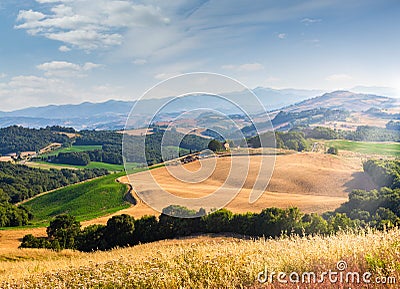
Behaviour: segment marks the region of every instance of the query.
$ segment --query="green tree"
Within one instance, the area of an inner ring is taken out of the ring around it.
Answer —
[[[335,147],[329,147],[327,151],[328,154],[338,155],[338,149]]]
[[[95,225],[91,225],[83,229],[80,233],[76,238],[77,245],[77,249],[81,251],[87,252],[94,251],[99,249],[103,249],[104,245],[104,234],[105,226],[96,224]]]
[[[134,229],[135,229],[134,225],[135,221],[134,218],[126,214],[115,216],[109,219],[107,222],[106,228],[104,230],[104,237],[105,245],[106,249],[110,249],[116,247],[123,247],[133,245],[134,241]]]
[[[400,219],[396,215],[396,214],[389,209],[380,207],[378,209],[373,217],[372,224],[375,227],[381,230],[385,228],[388,229],[392,228],[400,224]]]
[[[345,214],[339,213],[335,213],[333,216],[332,215],[328,221],[328,224],[329,232],[337,232],[342,230],[346,230],[355,227],[355,223]]]
[[[143,216],[143,217],[135,221],[134,240],[136,244],[139,243],[144,243],[151,242],[157,240],[159,236],[158,231],[159,230],[158,221],[156,217],[154,216]]]
[[[217,140],[214,139],[210,141],[208,145],[208,149],[209,149],[214,152],[222,151],[223,149],[223,145]]]
[[[61,249],[72,249],[76,248],[75,239],[80,232],[80,224],[74,216],[68,215],[58,215],[55,219],[51,221],[49,227],[47,227],[47,234],[50,241],[58,240]]]
[[[273,208],[268,208],[261,211],[261,213],[257,216],[256,223],[256,235],[260,236],[273,237],[281,235],[283,229],[282,226],[282,217],[284,213],[283,209],[272,207]]]
[[[252,213],[248,212],[249,213],[241,214],[234,214],[230,222],[230,226],[232,231],[235,233],[247,235],[255,235],[255,222],[257,214]]]
[[[309,215],[307,214],[303,216],[307,216],[308,216],[308,220],[304,220],[305,218],[303,217],[303,220],[304,231],[306,235],[314,235],[318,234],[319,235],[328,233],[328,225],[327,221],[322,218],[322,217],[315,213],[313,213]]]
[[[227,232],[231,230],[230,226],[230,222],[233,216],[232,212],[224,208],[223,208],[203,217],[203,219],[205,223],[205,227],[208,232],[215,233]]]

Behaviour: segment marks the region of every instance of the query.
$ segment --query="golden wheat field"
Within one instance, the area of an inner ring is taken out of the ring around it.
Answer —
[[[311,271],[317,274],[330,270],[335,271],[338,261],[345,261],[348,267],[345,272],[371,272],[373,281],[379,276],[394,277],[398,280],[400,269],[400,231],[396,229],[388,232],[344,233],[327,237],[316,236],[312,237],[300,237],[296,236],[277,239],[259,239],[255,240],[218,236],[203,236],[174,240],[163,241],[103,252],[85,253],[66,250],[59,253],[43,249],[0,250],[0,288],[297,288],[289,283],[284,286],[274,283],[264,287],[256,279],[260,271],[293,272],[300,274]],[[376,284],[371,284],[367,287],[363,284],[351,284],[347,287],[335,287],[330,284],[322,283],[315,287],[300,287],[298,288],[398,288],[395,284],[380,287]],[[392,277],[390,282],[395,282]]]
[[[132,182],[135,190],[145,197],[145,201],[151,201],[154,197],[160,198],[157,194],[160,188],[176,196],[188,198],[200,198],[208,195],[222,187],[227,190],[237,190],[239,194],[225,207],[236,213],[249,212],[258,212],[267,207],[286,207],[295,206],[306,212],[323,212],[334,209],[347,200],[347,194],[354,189],[370,189],[374,188],[372,181],[362,170],[361,160],[357,158],[346,158],[316,153],[300,153],[277,156],[271,180],[262,196],[255,203],[249,204],[249,195],[256,181],[261,161],[273,157],[269,156],[250,156],[250,158],[237,156],[212,159],[206,159],[201,162],[197,161],[183,165],[186,172],[174,173],[174,167],[164,167],[140,173],[127,177],[123,177],[119,180],[125,183]],[[139,218],[142,214],[154,214],[154,210],[150,209],[145,203],[140,202],[137,206],[126,209],[124,212]],[[198,177],[202,181],[190,183],[180,180],[175,176],[184,176],[193,172],[199,172]],[[243,185],[237,181],[244,176]],[[265,178],[271,173],[267,171]],[[240,169],[230,169],[234,166]],[[248,164],[249,170],[245,171]],[[206,175],[211,170],[212,174]]]

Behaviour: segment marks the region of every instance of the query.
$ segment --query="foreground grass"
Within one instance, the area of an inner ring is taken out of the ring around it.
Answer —
[[[343,140],[333,140],[331,141],[327,141],[326,144],[329,147],[334,147],[340,150],[344,150],[367,154],[387,155],[394,156],[400,156],[400,145],[397,143],[388,143],[366,142],[353,141]]]
[[[66,187],[41,196],[28,201],[23,205],[31,210],[34,216],[33,224],[36,226],[47,226],[53,217],[60,214],[67,213],[76,217],[78,221],[82,221],[91,219],[116,212],[130,206],[123,198],[128,189],[126,185],[116,182],[115,179],[125,174],[123,172],[118,174],[111,174],[94,180],[79,184]]]
[[[348,267],[345,272],[372,272],[371,280],[378,276],[395,276],[398,280],[400,269],[400,232],[395,230],[391,232],[344,233],[328,237],[294,237],[271,240],[247,240],[224,237],[202,237],[164,241],[104,252],[84,253],[69,251],[56,252],[34,249],[22,249],[17,252],[0,251],[0,281],[0,287],[9,288],[244,288],[333,288],[332,284],[302,285],[285,284],[281,285],[277,283],[263,287],[256,281],[258,273],[266,268],[270,271],[299,272],[313,271],[319,273],[330,270],[337,271],[336,265],[339,260],[347,261]],[[363,284],[344,284],[341,288],[397,288],[397,285],[386,285],[382,287],[372,283],[367,287]]]

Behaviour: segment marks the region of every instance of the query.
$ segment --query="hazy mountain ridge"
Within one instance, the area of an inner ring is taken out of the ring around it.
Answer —
[[[161,113],[159,121],[164,117],[169,120],[171,114],[187,111],[199,107],[207,99],[208,106],[225,114],[236,114],[241,111],[226,105],[226,101],[217,97],[205,96],[200,98],[195,95],[191,95],[174,102],[173,97],[158,99],[153,99],[134,101],[111,100],[100,103],[94,103],[86,102],[81,104],[61,105],[52,105],[41,107],[34,107],[8,112],[0,112],[0,128],[12,125],[20,125],[28,127],[44,127],[48,125],[56,125],[71,126],[77,129],[122,129],[125,125],[126,119],[134,104],[137,106],[139,114],[134,117],[138,119],[138,126],[152,116],[145,112],[161,106],[166,100],[171,102]],[[314,90],[302,90],[288,89],[280,90],[258,87],[253,90],[266,109],[276,112],[280,111],[295,112],[319,108],[324,108],[342,110],[354,112],[366,112],[371,109],[378,110],[385,110],[400,106],[400,100],[393,98],[370,94],[355,93],[348,91],[336,91],[315,96],[322,91]],[[243,101],[243,93],[237,92],[229,94],[234,101]],[[259,107],[255,104],[250,108],[254,114]]]
[[[348,91],[333,91],[335,92],[326,93],[320,96],[305,100],[281,109],[287,111],[300,111],[324,107],[325,108],[344,110],[356,112],[366,111],[372,108],[379,109],[386,109],[391,108],[394,106],[399,106],[400,104],[399,100],[397,99],[384,96],[380,96],[372,94],[366,94],[356,93]]]

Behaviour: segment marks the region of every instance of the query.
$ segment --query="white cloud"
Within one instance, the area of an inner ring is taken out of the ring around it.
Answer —
[[[287,34],[283,33],[279,33],[278,36],[279,39],[283,39],[287,38]]]
[[[59,51],[63,52],[67,52],[71,50],[70,48],[64,45],[63,45],[59,47]]]
[[[303,18],[301,21],[301,23],[303,23],[307,25],[314,24],[312,23],[317,23],[322,21],[321,19],[309,18]]]
[[[250,72],[262,70],[264,69],[264,66],[262,64],[258,63],[245,63],[247,64],[236,65],[232,65],[232,64],[228,65],[224,65],[220,68],[227,70],[230,70],[240,72]]]
[[[101,64],[98,64],[90,62],[86,62],[82,67],[83,70],[88,71],[94,69],[94,68],[98,68],[102,66]]]
[[[45,36],[51,39],[61,41],[86,50],[90,50],[118,45],[122,44],[122,37],[119,33],[109,34],[105,34],[92,30],[72,30],[67,32],[49,33]]]
[[[168,63],[164,65],[159,65],[153,73],[154,75],[153,74],[154,79],[159,80],[163,80],[180,75],[185,73],[189,73],[195,71],[201,71],[204,64],[204,62],[202,61],[175,61],[172,63]]]
[[[160,73],[155,75],[154,78],[158,80],[165,80],[169,78],[174,77],[178,75],[179,75],[183,74],[179,72],[170,72],[166,73]]]
[[[273,83],[281,81],[281,79],[277,77],[275,77],[271,76],[267,78],[266,81],[268,83]]]
[[[57,3],[64,2],[68,2],[68,0],[36,0],[36,2],[41,3]]]
[[[46,15],[40,12],[35,11],[31,10],[21,10],[23,11],[19,11],[19,13],[17,17],[17,21],[24,21],[33,23],[42,19],[46,17]]]
[[[152,5],[136,4],[126,0],[100,0],[96,1],[84,0],[65,0],[61,1],[45,0],[39,0],[38,3],[47,3],[52,6],[49,12],[44,12],[29,10],[21,10],[18,15],[16,29],[24,29],[31,35],[37,35],[63,42],[71,46],[80,48],[86,50],[91,50],[110,47],[122,44],[123,38],[122,34],[124,29],[132,27],[141,27],[162,26],[170,23],[170,19],[162,15],[161,10],[157,7]]]
[[[135,59],[132,63],[136,65],[143,65],[147,63],[147,60],[145,59]]]
[[[327,77],[326,78],[327,81],[336,82],[338,82],[349,81],[353,79],[350,75],[346,74],[334,74]]]
[[[0,110],[5,110],[9,111],[26,107],[47,105],[52,104],[62,104],[81,103],[83,100],[96,102],[103,101],[107,99],[119,99],[123,98],[128,99],[129,97],[122,92],[122,88],[108,84],[95,85],[90,87],[83,87],[78,85],[75,80],[66,78],[62,79],[53,77],[40,77],[32,75],[20,75],[12,77],[10,81],[6,82],[0,82]],[[50,65],[60,67],[63,65]]]
[[[59,80],[45,78],[31,75],[27,76],[22,75],[20,76],[16,76],[12,78],[8,84],[9,87],[14,88],[21,90],[26,90],[31,92],[36,91],[44,91],[46,86],[50,87],[54,84],[61,83],[61,81]]]
[[[52,79],[30,75],[20,75],[12,77],[10,81],[6,82],[0,82],[0,88],[1,108],[3,110],[10,110],[18,108],[40,105],[57,102],[63,99],[63,98],[70,101],[74,98],[71,89],[74,86],[69,84],[68,85],[61,80],[57,79]]]
[[[7,77],[7,74],[3,73],[0,73],[0,78],[4,78]]]
[[[86,72],[91,70],[99,67],[102,65],[88,62],[83,65],[62,61],[52,61],[41,64],[37,66],[38,69],[44,71],[45,76],[52,77],[82,77],[87,75],[83,72]]]

